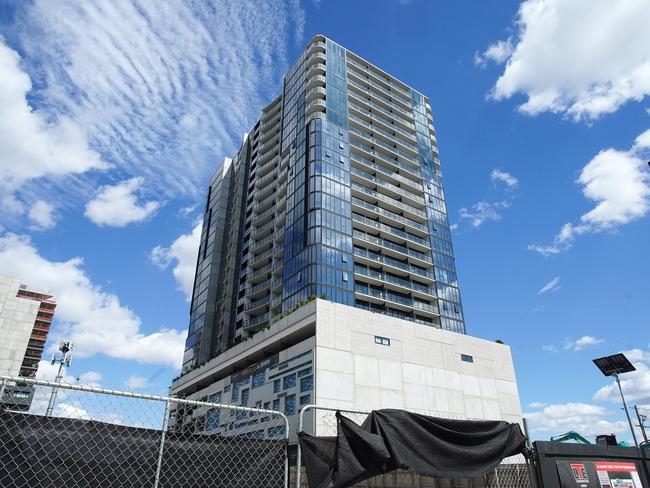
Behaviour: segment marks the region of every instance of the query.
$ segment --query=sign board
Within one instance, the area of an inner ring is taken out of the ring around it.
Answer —
[[[637,470],[636,463],[630,462],[602,461],[581,460],[579,461],[556,461],[557,470],[562,488],[643,488]]]

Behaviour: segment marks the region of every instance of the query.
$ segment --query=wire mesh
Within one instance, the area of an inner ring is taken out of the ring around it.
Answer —
[[[0,406],[0,486],[8,488],[21,487],[144,487],[163,488],[198,486],[282,488],[287,486],[287,419],[282,413],[266,410],[107,390],[94,387],[63,384],[1,376],[4,386]],[[31,387],[32,393],[31,404],[18,406],[6,392],[17,390],[12,386]],[[50,415],[47,406],[54,393],[56,399]]]
[[[354,485],[354,487],[375,488],[535,488],[531,481],[531,473],[528,461],[522,453],[504,459],[495,469],[478,478],[445,478],[422,476],[408,471],[398,470],[373,477]],[[336,436],[337,430],[336,409],[310,405],[303,408],[301,412],[301,421],[299,429],[310,434],[321,436]],[[368,416],[368,412],[351,411],[339,410],[342,414],[360,426]],[[297,471],[296,488],[305,488],[309,486],[304,468]],[[299,452],[298,463],[302,459]]]

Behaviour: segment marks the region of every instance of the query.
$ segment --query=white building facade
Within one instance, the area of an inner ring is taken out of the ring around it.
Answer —
[[[416,323],[324,300],[316,299],[304,305],[258,334],[174,381],[172,391],[177,395],[192,399],[278,410],[286,414],[291,422],[291,438],[295,439],[299,410],[309,404],[351,411],[367,411],[383,408],[396,408],[444,418],[502,420],[521,423],[522,418],[516,379],[509,346]],[[257,437],[270,436],[275,432],[256,417],[237,419],[235,414],[206,409],[176,412],[173,425],[180,430],[202,431],[244,429]],[[328,434],[330,424],[310,416],[305,419],[305,431]]]

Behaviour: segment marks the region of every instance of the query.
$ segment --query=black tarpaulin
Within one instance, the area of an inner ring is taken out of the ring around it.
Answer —
[[[474,421],[445,419],[411,413],[401,410],[386,409],[373,411],[362,425],[358,426],[341,414],[337,412],[337,436],[333,438],[321,438],[300,434],[300,443],[311,488],[344,488],[362,480],[397,469],[403,469],[426,476],[453,478],[478,477],[495,468],[504,458],[524,451],[525,438],[518,424],[513,424],[502,421]]]
[[[0,411],[0,486],[34,488],[59,486],[140,488],[154,485],[162,438],[162,430],[122,426],[104,422],[50,417],[18,412]],[[211,434],[178,433],[167,432],[160,464],[160,486],[167,487],[185,486],[200,487],[218,486],[222,488],[280,488],[284,487],[285,440],[269,440]]]

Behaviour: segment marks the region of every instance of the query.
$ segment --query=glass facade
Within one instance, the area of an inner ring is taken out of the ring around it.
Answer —
[[[231,164],[217,172],[209,188],[198,260],[184,367],[186,371],[267,327],[306,300],[317,297],[432,326],[463,333],[465,329],[431,109],[426,97],[330,40],[318,36],[311,41],[286,74],[281,95],[263,110],[260,118]],[[251,389],[258,388],[267,378],[254,378]]]

